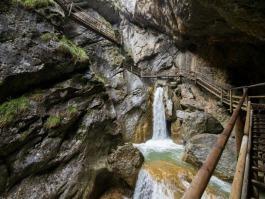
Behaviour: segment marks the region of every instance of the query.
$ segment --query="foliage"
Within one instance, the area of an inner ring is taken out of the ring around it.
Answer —
[[[45,34],[41,35],[41,37],[40,37],[42,41],[49,42],[51,40],[56,40],[54,41],[58,40],[58,38],[56,34],[54,33],[43,33]]]
[[[27,8],[32,9],[46,7],[52,4],[53,2],[53,0],[12,0],[14,4],[15,3],[18,3]]]
[[[71,41],[64,36],[60,39],[60,49],[64,52],[71,54],[75,62],[83,62],[88,60],[88,57],[84,49],[83,49],[79,47]]]
[[[84,49],[76,45],[75,43],[63,36],[59,39],[59,37],[54,33],[45,33],[40,37],[42,41],[48,42],[51,40],[53,40],[59,42],[59,48],[63,53],[67,53],[71,55],[74,60],[75,63],[80,62],[84,62],[88,60],[88,57]]]
[[[60,116],[53,115],[49,117],[44,125],[45,127],[49,129],[54,128],[59,126],[61,122],[61,120]]]
[[[76,107],[72,105],[71,105],[67,108],[67,112],[71,117],[71,115],[75,115],[78,111]]]
[[[19,97],[21,98],[14,99],[4,103],[1,105],[0,106],[0,127],[4,127],[5,126],[11,122],[13,122],[12,121],[16,115],[27,110],[29,107],[29,100],[25,97]]]

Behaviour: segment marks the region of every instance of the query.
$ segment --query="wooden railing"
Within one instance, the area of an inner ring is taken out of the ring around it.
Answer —
[[[240,99],[241,99],[245,89],[250,88],[256,87],[260,86],[265,85],[265,83],[262,83],[248,86],[238,87],[232,87],[231,85],[218,83],[210,79],[204,75],[204,74],[187,70],[183,70],[183,69],[179,71],[175,74],[170,75],[161,73],[157,74],[147,73],[147,74],[143,72],[138,68],[132,65],[125,65],[125,63],[123,67],[130,71],[136,75],[142,78],[147,78],[152,79],[159,78],[166,79],[183,78],[183,77],[193,81],[202,88],[204,89],[218,98],[219,98],[222,103],[228,105],[230,113],[232,113],[239,103]],[[242,110],[247,111],[247,103],[249,99],[258,98],[265,98],[265,96],[247,96],[241,107]],[[242,95],[234,94],[236,93],[242,93]]]
[[[197,173],[188,189],[187,190],[184,194],[183,199],[200,199],[204,192],[214,171],[216,167],[228,140],[234,127],[242,106],[244,102],[247,95],[247,90],[245,90],[243,95],[239,103],[233,113],[227,125],[221,134],[219,135],[217,140],[211,152],[210,152],[202,166]]]
[[[55,0],[56,3],[60,5],[65,12],[70,17],[75,21],[87,28],[95,32],[108,40],[109,40],[119,45],[121,44],[121,39],[117,32],[114,31],[112,27],[111,28],[109,24],[104,23],[103,21],[98,19],[87,12],[83,10],[83,9],[76,5],[72,2],[65,0]]]
[[[257,98],[257,99],[264,98],[264,96],[252,96],[249,98],[247,98],[247,93],[249,88],[254,88],[265,85],[265,84],[261,83],[262,84],[251,85],[246,87],[242,87],[232,88],[234,90],[242,89],[244,93],[240,100],[229,121],[229,122],[224,130],[219,136],[211,152],[210,152],[202,166],[197,173],[190,186],[184,194],[183,199],[191,199],[189,198],[197,199],[201,198],[216,167],[228,140],[235,125],[237,119],[246,99],[250,99]],[[236,143],[239,143],[238,159],[236,169],[235,175],[233,181],[230,197],[230,199],[247,199],[249,181],[248,183],[249,173],[249,164],[251,144],[251,131],[253,106],[257,109],[265,109],[265,104],[258,104],[252,103],[248,100],[247,104],[245,125],[243,133],[235,130],[236,136]]]

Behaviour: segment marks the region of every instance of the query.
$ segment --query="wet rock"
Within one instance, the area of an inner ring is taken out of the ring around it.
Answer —
[[[181,99],[180,103],[183,108],[184,109],[188,109],[190,111],[195,111],[197,110],[202,111],[204,110],[204,106],[198,101],[194,99],[190,99],[184,98],[185,99]]]
[[[37,14],[24,9],[11,7],[9,11],[0,14],[1,27],[0,32],[1,37],[6,38],[1,42],[0,49],[0,93],[1,91],[0,102],[11,96],[17,95],[26,91],[34,86],[36,86],[44,82],[52,81],[56,80],[66,74],[70,74],[74,71],[86,68],[89,60],[87,59],[82,63],[74,59],[68,48],[63,47],[61,42],[55,38],[58,33],[56,33],[52,25],[45,20],[40,20]]]
[[[187,99],[194,99],[194,96],[190,87],[192,86],[186,84],[182,84],[178,86],[180,87],[179,88],[181,93],[181,97]]]
[[[113,153],[109,155],[108,159],[108,163],[111,170],[118,175],[124,179],[129,185],[133,187],[135,185],[138,173],[144,160],[143,156],[138,149],[136,149],[133,145],[128,143],[124,145],[117,148]]]
[[[130,197],[132,194],[130,190],[129,190],[118,188],[113,188],[109,190],[100,197],[100,199],[121,199],[132,198]]]
[[[183,137],[181,129],[181,124],[180,120],[176,120],[175,122],[171,123],[171,137],[174,141],[175,143],[179,144],[183,144],[183,140],[182,136]]]
[[[185,147],[184,161],[188,162],[198,167],[200,167],[205,160],[207,156],[216,142],[218,135],[208,134],[202,134],[200,135],[196,135],[189,140]],[[214,173],[219,177],[222,179],[232,181],[234,176],[237,161],[236,154],[235,144],[235,140],[231,138],[228,142]]]
[[[202,112],[197,111],[189,114],[187,118],[186,117],[183,121],[182,127],[183,137],[185,141],[189,141],[189,139],[196,135],[201,134],[207,133],[212,134],[218,134],[222,132],[223,128],[223,127],[218,120],[213,117],[212,115]]]
[[[6,178],[3,172],[1,182],[5,183],[4,176],[8,182],[6,186],[10,191],[4,190],[6,196],[13,198],[39,198],[52,197],[52,195],[60,193],[65,197],[75,194],[79,197],[85,197],[93,192],[93,185],[97,177],[99,170],[107,168],[105,163],[104,163],[110,150],[120,141],[119,136],[116,131],[116,127],[114,122],[116,115],[114,108],[106,92],[103,84],[94,78],[87,80],[81,75],[76,75],[70,79],[54,85],[50,88],[46,89],[40,89],[27,94],[20,100],[14,99],[1,106],[12,108],[24,108],[19,112],[12,112],[14,120],[6,123],[1,123],[0,133],[0,150],[1,156],[4,156],[8,166],[9,175]],[[0,117],[1,122],[6,115],[5,112],[1,112]],[[99,193],[105,192],[103,189],[98,189]],[[86,189],[88,183],[90,188]],[[82,166],[86,164],[86,169]],[[58,177],[58,181],[53,179]],[[79,182],[83,182],[79,187]]]
[[[190,112],[183,111],[181,110],[177,110],[176,113],[177,118],[182,121],[186,119],[187,119],[190,114]]]
[[[168,197],[173,198],[181,198],[191,182],[196,172],[195,170],[187,166],[183,167],[168,162],[162,161],[154,161],[145,164],[139,175],[139,179],[143,180],[139,188],[135,194],[138,196],[143,197],[147,194],[150,195],[154,194],[154,195],[158,194],[162,198]],[[202,198],[215,198],[224,199],[228,197],[228,193],[220,189],[220,187],[214,187],[211,185],[209,185],[206,190]]]

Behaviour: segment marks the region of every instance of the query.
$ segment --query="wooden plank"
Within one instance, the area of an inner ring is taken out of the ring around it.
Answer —
[[[239,199],[241,198],[241,194],[243,182],[245,166],[246,156],[247,152],[248,140],[248,136],[246,135],[245,134],[242,140],[242,144],[240,150],[240,152],[236,168],[235,176],[234,177],[231,190],[230,199]]]
[[[229,98],[230,102],[230,113],[234,112],[233,111],[233,99],[232,90],[229,91],[229,96],[230,100]]]

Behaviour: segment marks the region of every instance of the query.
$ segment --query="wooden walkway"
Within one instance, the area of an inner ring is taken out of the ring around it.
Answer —
[[[230,112],[232,113],[233,111],[237,106],[239,102],[242,97],[244,90],[244,89],[253,87],[253,85],[249,86],[239,87],[234,87],[230,86],[230,85],[217,83],[200,73],[197,73],[192,71],[184,70],[180,70],[177,74],[173,75],[153,74],[144,74],[141,70],[136,67],[131,66],[127,65],[123,65],[123,67],[141,78],[146,79],[169,79],[173,80],[175,79],[186,78],[192,81],[199,86],[216,97],[224,104],[228,105],[229,107]],[[252,98],[265,98],[265,96],[248,96],[246,100],[244,101],[242,106],[241,109],[245,111],[247,110],[247,103],[248,99]],[[261,86],[265,86],[265,83],[260,83],[262,84],[258,84],[254,85],[254,87]]]
[[[87,12],[85,11],[80,7],[76,5],[71,1],[65,0],[55,0],[56,3],[64,10],[65,14],[78,23],[92,31],[95,32],[106,39],[117,44],[117,45],[121,45],[121,40],[120,36],[110,25],[105,23],[101,20],[93,16]]]

